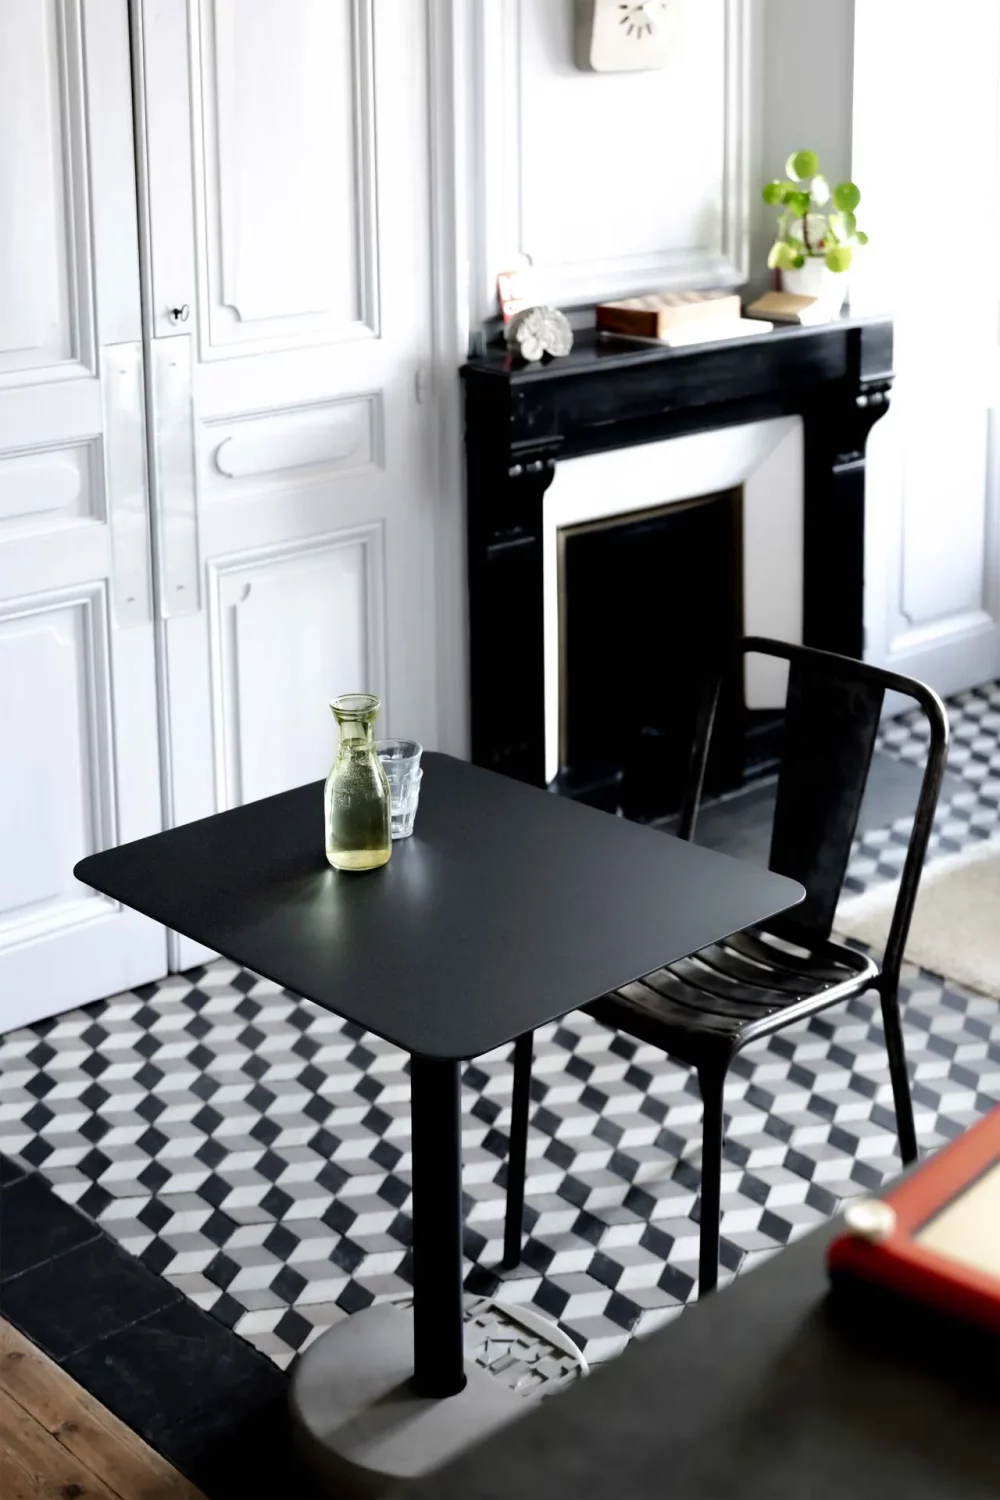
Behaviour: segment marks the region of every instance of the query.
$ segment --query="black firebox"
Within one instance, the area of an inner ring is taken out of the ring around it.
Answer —
[[[559,652],[559,789],[597,805],[643,821],[663,817],[679,809],[698,705],[707,675],[743,631],[742,562],[742,488],[564,528],[558,534]],[[717,762],[710,768],[708,791],[735,785],[741,775],[742,701],[733,684],[720,707]]]

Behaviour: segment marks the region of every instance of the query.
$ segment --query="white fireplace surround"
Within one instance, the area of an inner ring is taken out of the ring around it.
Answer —
[[[802,642],[803,542],[803,440],[801,419],[788,417],[703,432],[634,447],[618,449],[560,462],[545,497],[543,537],[545,686],[545,774],[549,782],[559,773],[559,634],[557,538],[561,528],[743,487],[743,579],[745,632]],[[747,663],[746,702],[751,709],[783,705],[787,672],[782,663],[752,657]],[[647,641],[636,645],[649,653],[652,671],[658,651],[683,650],[683,643]]]

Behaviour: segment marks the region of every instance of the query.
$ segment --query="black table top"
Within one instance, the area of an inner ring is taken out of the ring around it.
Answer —
[[[883,1305],[850,1307],[827,1299],[824,1256],[838,1223],[789,1248],[626,1352],[563,1395],[553,1398],[413,1490],[428,1500],[567,1500],[611,1496],[616,1500],[873,1500],[995,1500],[1000,1491],[1000,1365],[993,1345],[923,1326],[908,1307]]]
[[[365,874],[334,872],[324,860],[322,782],[309,785],[86,858],[75,868],[78,879],[419,1056],[456,1060],[479,1055],[646,973],[799,902],[803,889],[790,880],[442,755],[428,752],[414,836],[395,844],[388,865]]]

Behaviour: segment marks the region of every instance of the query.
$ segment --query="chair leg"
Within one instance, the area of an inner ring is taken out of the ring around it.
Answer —
[[[899,1011],[897,983],[880,987],[880,998],[893,1095],[898,1135],[903,1163],[908,1166],[919,1159],[912,1101]]]
[[[724,1129],[724,1088],[726,1068],[703,1066],[698,1069],[699,1082],[703,1105],[702,1175],[700,1219],[699,1298],[715,1290],[717,1285],[720,1242],[721,1180]]]
[[[512,1110],[509,1147],[503,1264],[505,1269],[515,1269],[521,1261],[526,1168],[526,1156],[530,1101],[530,1091],[533,1055],[533,1032],[526,1032],[515,1041]]]

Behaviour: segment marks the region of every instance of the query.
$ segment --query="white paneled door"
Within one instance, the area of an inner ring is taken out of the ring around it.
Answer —
[[[0,1031],[160,975],[167,969],[163,929],[74,882],[71,868],[86,852],[155,832],[160,824],[154,647],[144,464],[143,377],[126,8],[104,0],[5,0],[0,6]]]
[[[328,698],[343,691],[375,690],[384,700],[380,732],[436,741],[430,412],[422,366],[431,348],[425,8],[418,0],[134,0],[133,21],[140,57],[138,118],[147,165],[140,197],[148,275],[149,375],[165,675],[163,701],[169,820],[181,823],[326,774],[334,744]],[[172,957],[183,966],[204,956],[193,944],[178,941]]]

